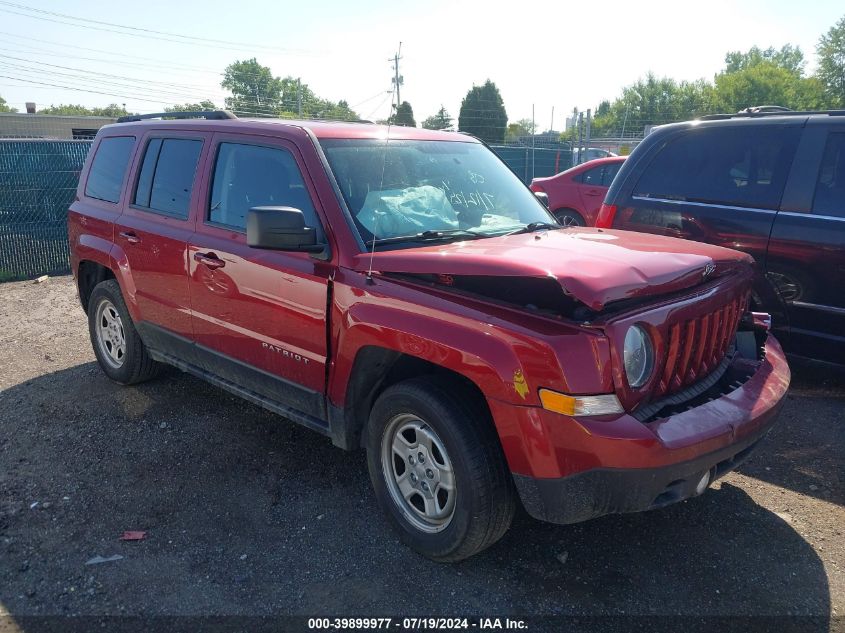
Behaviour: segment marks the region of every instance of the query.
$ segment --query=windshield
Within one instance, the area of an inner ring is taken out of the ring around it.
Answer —
[[[485,145],[455,141],[323,139],[321,143],[361,238],[366,245],[384,243],[412,245],[416,241],[491,237],[536,224],[554,224],[555,220],[522,182]]]

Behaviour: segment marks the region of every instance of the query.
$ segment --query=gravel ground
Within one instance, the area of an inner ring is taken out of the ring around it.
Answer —
[[[702,497],[650,513],[607,517],[576,526],[549,526],[519,514],[506,538],[486,552],[458,565],[435,565],[403,547],[384,521],[370,491],[363,454],[341,452],[326,439],[174,370],[138,388],[114,385],[96,367],[85,322],[69,276],[39,284],[28,282],[0,284],[0,599],[0,630],[34,615],[207,614],[453,615],[648,614],[806,616],[802,630],[839,629],[845,606],[845,375],[810,365],[795,366],[793,386],[779,423],[756,456]],[[135,543],[117,540],[124,530],[147,530],[147,539]],[[122,560],[86,566],[94,556],[123,556]]]

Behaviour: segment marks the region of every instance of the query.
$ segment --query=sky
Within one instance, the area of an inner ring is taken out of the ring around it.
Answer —
[[[22,112],[28,100],[42,107],[62,103],[76,103],[92,107],[117,102],[136,112],[156,112],[168,105],[210,99],[222,107],[226,92],[219,86],[225,67],[234,61],[254,57],[278,76],[300,77],[321,98],[347,101],[364,119],[383,119],[390,114],[392,59],[401,42],[401,99],[411,103],[418,124],[443,106],[456,119],[466,91],[490,78],[500,89],[510,121],[534,117],[539,129],[561,129],[574,107],[584,111],[619,95],[622,88],[650,72],[679,80],[710,79],[723,67],[727,51],[792,44],[803,49],[812,73],[817,39],[845,15],[842,0],[816,0],[807,4],[780,0],[711,0],[705,5],[681,1],[566,3],[560,1],[519,3],[428,0],[424,2],[323,0],[319,2],[253,1],[213,3],[190,0],[146,0],[142,4],[94,0],[66,2],[35,0],[0,0],[0,96]]]

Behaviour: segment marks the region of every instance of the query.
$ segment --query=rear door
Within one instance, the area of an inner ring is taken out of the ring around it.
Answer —
[[[783,208],[775,220],[767,256],[767,275],[780,294],[786,306],[790,323],[789,348],[796,354],[843,363],[845,359],[845,125],[834,126],[826,118],[809,121],[784,197]]]
[[[601,205],[614,178],[618,172],[622,162],[616,162],[606,163],[584,172],[577,177],[580,182],[578,188],[581,201],[585,214],[585,219],[588,226],[593,226]]]
[[[114,242],[124,251],[133,287],[125,289],[136,299],[141,321],[138,325],[145,339],[157,348],[160,334],[174,334],[188,341],[193,338],[187,275],[187,243],[195,227],[189,212],[197,190],[195,174],[210,135],[195,132],[151,131],[141,139],[143,149],[136,158],[124,211],[116,221]]]
[[[332,265],[304,253],[261,250],[247,247],[245,227],[247,211],[254,206],[289,206],[302,210],[308,225],[317,228],[321,239],[325,239],[312,183],[302,168],[303,161],[295,145],[277,138],[215,134],[204,186],[205,196],[198,216],[197,229],[189,245],[189,280],[194,332],[205,369],[250,391],[288,405],[300,412],[323,419],[327,353],[327,301]]]

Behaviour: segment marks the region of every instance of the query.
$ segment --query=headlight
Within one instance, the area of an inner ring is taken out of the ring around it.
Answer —
[[[630,327],[625,337],[623,355],[625,372],[629,385],[633,388],[639,388],[646,383],[653,369],[653,359],[654,355],[653,348],[649,335],[642,327],[635,325]]]

